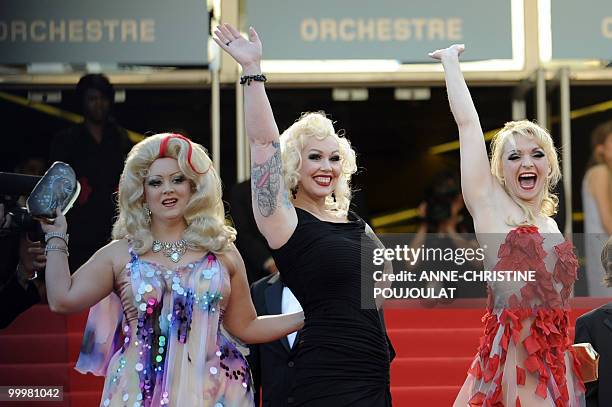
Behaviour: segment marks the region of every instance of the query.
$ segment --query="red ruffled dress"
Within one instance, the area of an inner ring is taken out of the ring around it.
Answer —
[[[537,407],[541,406],[576,407],[585,405],[584,386],[577,369],[578,365],[571,346],[569,320],[569,298],[575,281],[578,264],[571,242],[566,241],[551,247],[548,254],[544,248],[544,238],[535,226],[521,226],[509,232],[499,249],[498,261],[492,270],[535,271],[535,280],[526,282],[489,282],[487,311],[483,317],[485,328],[477,354],[468,371],[468,376],[453,406],[470,407]]]

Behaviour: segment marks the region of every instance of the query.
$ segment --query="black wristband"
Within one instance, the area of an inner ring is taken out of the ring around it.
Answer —
[[[240,80],[240,84],[242,85],[246,84],[248,86],[250,85],[252,81],[261,82],[266,82],[267,80],[266,76],[262,74],[258,74],[256,75],[247,75],[241,76]]]

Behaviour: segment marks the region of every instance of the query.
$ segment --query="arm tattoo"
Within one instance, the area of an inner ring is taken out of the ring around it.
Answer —
[[[282,184],[282,164],[280,146],[280,142],[271,142],[276,151],[268,160],[260,164],[253,163],[252,168],[252,172],[251,183],[253,199],[260,213],[264,218],[273,215],[278,206],[278,194]]]

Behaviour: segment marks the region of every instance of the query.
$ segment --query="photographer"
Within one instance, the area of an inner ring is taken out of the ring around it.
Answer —
[[[0,279],[0,329],[4,329],[20,314],[35,304],[41,302],[45,297],[44,281],[40,270],[44,270],[46,263],[46,259],[43,248],[39,241],[32,241],[32,235],[25,232],[23,220],[28,218],[16,210],[16,216],[5,209],[5,204],[10,205],[11,200],[3,199],[4,203],[0,203],[0,255],[4,260],[1,264]]]
[[[429,249],[464,248],[477,248],[477,243],[472,240],[467,240],[460,234],[468,232],[463,211],[464,203],[457,178],[451,173],[443,173],[434,178],[437,180],[436,185],[429,188],[426,192],[426,197],[419,207],[421,223],[417,232],[410,244],[412,248],[424,247]],[[472,282],[446,282],[428,281],[426,286],[437,288],[455,287],[455,298],[477,298],[486,296],[486,291],[484,283],[480,284]],[[408,267],[419,271],[426,270],[434,271],[439,270],[456,270],[460,272],[481,267],[479,264],[474,264],[469,262],[459,265],[451,261],[441,261],[425,260]]]

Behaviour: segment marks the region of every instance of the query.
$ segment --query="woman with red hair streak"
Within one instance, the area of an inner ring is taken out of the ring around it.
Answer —
[[[205,150],[179,134],[159,134],[147,138],[135,146],[128,155],[119,185],[118,218],[113,229],[113,241],[99,250],[71,277],[69,270],[67,223],[60,211],[52,224],[43,224],[47,242],[46,284],[49,304],[52,310],[63,313],[78,312],[98,303],[91,309],[77,366],[78,370],[106,376],[101,406],[153,406],[248,407],[254,404],[252,383],[248,364],[232,340],[219,329],[222,323],[228,332],[246,343],[258,343],[276,340],[302,327],[303,314],[299,313],[276,316],[257,317],[251,298],[242,258],[234,246],[235,230],[225,225],[220,181]]]

